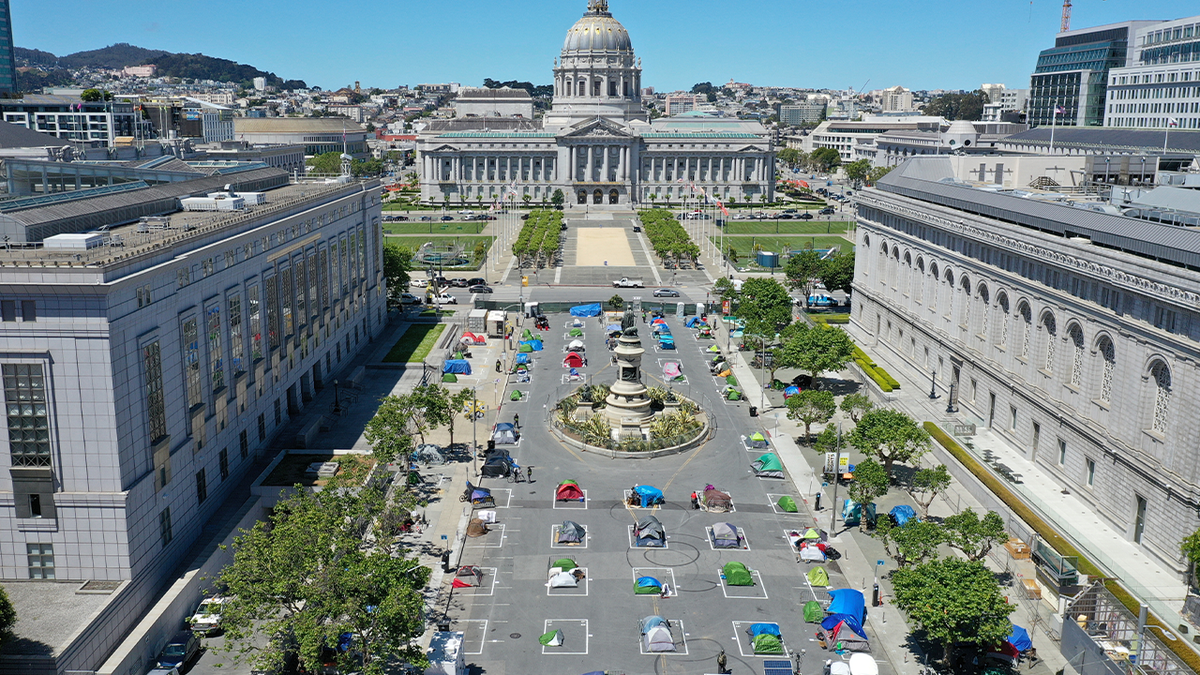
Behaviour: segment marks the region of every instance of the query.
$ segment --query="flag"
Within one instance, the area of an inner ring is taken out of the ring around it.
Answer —
[[[1174,118],[1168,118],[1168,127],[1178,127],[1179,123],[1178,119]]]
[[[1064,115],[1066,112],[1065,108],[1061,106],[1055,106],[1054,110],[1054,114],[1055,116],[1060,115]]]
[[[722,212],[726,217],[729,217],[729,213],[722,201],[718,199],[716,203]]]

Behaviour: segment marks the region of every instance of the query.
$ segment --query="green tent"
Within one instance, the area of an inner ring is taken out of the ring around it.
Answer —
[[[530,353],[533,351],[532,347],[528,344],[521,343],[519,349],[518,348],[519,353]]]
[[[457,360],[463,360],[464,358],[463,353],[461,350],[457,350],[455,354],[454,359]]]
[[[730,389],[727,395],[727,399],[732,401],[736,401],[741,399],[740,393],[735,389]]]
[[[569,332],[570,337],[578,337],[583,336],[583,332],[581,328],[575,327],[577,328],[572,328]]]
[[[724,566],[723,572],[727,586],[751,586],[755,585],[752,575],[746,566],[742,562],[731,561]]]
[[[808,528],[802,537],[806,540],[822,540],[822,536],[820,532],[814,528]]]
[[[707,350],[708,352],[713,353],[718,353],[720,350],[718,346],[714,344],[710,346]]]
[[[577,568],[578,566],[575,561],[569,558],[565,558],[555,561],[552,565],[552,567],[556,567],[565,570],[569,570]]]
[[[726,376],[726,383],[731,386],[736,386],[737,382],[736,378],[732,375]]]
[[[808,581],[812,586],[827,587],[829,584],[829,579],[827,571],[823,567],[817,566],[810,570],[807,574]]]
[[[820,603],[814,600],[806,603],[803,609],[804,620],[808,623],[818,623],[822,622],[825,616],[825,612]]]
[[[453,373],[444,373],[442,381],[448,383],[456,383],[458,380],[457,376]]]
[[[766,453],[754,461],[752,465],[757,475],[761,476],[766,475],[783,478],[783,468],[779,459],[774,453]]]
[[[522,397],[520,391],[514,390],[510,396],[510,401],[520,401]]]
[[[790,496],[782,496],[777,503],[780,509],[789,513],[797,513],[798,509],[794,499]]]
[[[763,633],[756,636],[752,639],[753,651],[754,654],[784,654],[781,637],[769,634]]]
[[[561,646],[564,640],[562,631],[557,629],[539,636],[539,642],[544,646]]]
[[[767,439],[765,437],[761,432],[755,432],[750,438],[751,441],[757,441],[766,442]]]
[[[522,334],[521,340],[526,341],[533,340],[534,336],[530,329],[526,328]]]

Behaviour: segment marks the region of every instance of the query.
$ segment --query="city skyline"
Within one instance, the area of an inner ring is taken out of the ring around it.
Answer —
[[[902,85],[911,89],[975,89],[983,82],[1000,82],[1011,88],[1026,88],[1039,51],[1054,41],[1062,6],[1056,2],[1004,3],[982,6],[934,0],[919,14],[899,3],[867,2],[853,18],[851,49],[842,31],[809,27],[847,20],[836,5],[816,7],[799,16],[778,0],[760,4],[760,13],[726,15],[723,5],[707,0],[688,3],[634,3],[615,0],[610,8],[627,27],[645,67],[644,84],[663,91],[689,88],[696,82],[724,83],[730,79],[761,85],[866,90]],[[434,4],[414,6],[402,15],[346,20],[345,45],[335,46],[331,37],[309,38],[325,7],[309,0],[286,3],[270,0],[250,4],[216,0],[208,5],[208,16],[226,16],[237,26],[254,26],[256,30],[204,30],[189,12],[164,13],[162,3],[131,0],[119,17],[111,14],[110,5],[79,0],[16,0],[12,6],[15,44],[63,55],[125,42],[146,48],[207,55],[233,60],[328,89],[360,81],[366,86],[390,87],[452,81],[477,86],[486,78],[549,83],[555,49],[549,48],[584,11],[585,0],[537,0],[508,9],[478,0],[463,2],[460,10],[449,14]],[[1079,28],[1132,19],[1171,19],[1195,14],[1194,5],[1178,0],[1161,0],[1137,5],[1127,2],[1077,3],[1072,26]],[[92,29],[84,33],[62,31],[45,16],[69,16]],[[497,20],[497,14],[516,9],[525,15],[509,23]],[[795,17],[796,26],[769,18],[778,15]],[[763,43],[785,45],[778,49],[761,49]]]

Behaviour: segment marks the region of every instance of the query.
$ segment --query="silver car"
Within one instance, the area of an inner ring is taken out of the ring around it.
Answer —
[[[680,297],[680,292],[677,290],[669,288],[659,288],[652,292],[653,297]]]

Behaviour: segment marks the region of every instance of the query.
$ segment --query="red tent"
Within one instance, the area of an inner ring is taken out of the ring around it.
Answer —
[[[464,332],[460,340],[463,344],[474,345],[483,345],[486,341],[486,337],[468,332]]]
[[[583,358],[579,353],[571,352],[564,358],[563,365],[565,367],[574,367],[578,368],[583,366]]]
[[[557,486],[555,500],[558,501],[584,501],[584,494],[580,487],[573,481],[567,481]]]

